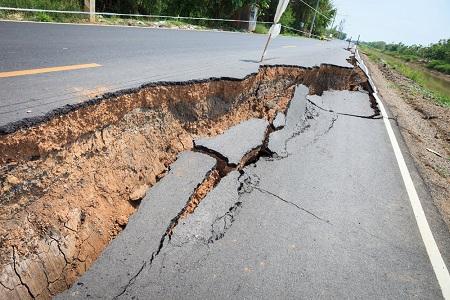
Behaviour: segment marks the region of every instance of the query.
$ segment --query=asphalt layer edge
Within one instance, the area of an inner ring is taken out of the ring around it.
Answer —
[[[194,84],[223,81],[243,81],[252,76],[256,75],[263,70],[266,69],[281,67],[308,70],[318,69],[323,66],[345,69],[350,69],[352,68],[328,64],[320,64],[320,66],[310,67],[304,67],[296,65],[276,64],[272,65],[260,65],[258,71],[248,74],[244,78],[222,77],[213,77],[205,79],[184,81],[163,81],[146,83],[134,88],[130,88],[106,93],[76,104],[67,104],[59,108],[50,111],[43,115],[29,118],[24,118],[20,120],[8,123],[0,126],[0,136],[10,134],[20,130],[24,130],[44,123],[49,121],[56,117],[62,116],[79,109],[95,105],[105,101],[114,101],[114,99],[120,96],[134,93],[149,87],[164,86],[184,86]]]

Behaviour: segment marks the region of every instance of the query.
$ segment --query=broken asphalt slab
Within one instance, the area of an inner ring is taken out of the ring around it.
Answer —
[[[192,214],[181,220],[173,230],[171,238],[163,241],[164,247],[158,246],[157,256],[154,249],[132,248],[125,257],[141,267],[137,272],[121,275],[129,279],[111,294],[103,280],[114,282],[116,273],[127,271],[123,267],[115,268],[115,261],[123,261],[122,250],[109,257],[109,269],[104,268],[92,278],[90,269],[80,281],[85,285],[87,277],[96,284],[81,294],[76,294],[81,288],[76,285],[61,298],[92,296],[109,299],[108,294],[120,299],[213,298],[217,299],[230,298],[234,299],[251,298],[271,299],[276,298],[405,298],[440,299],[441,292],[416,225],[415,220],[382,120],[357,117],[358,113],[365,115],[372,109],[369,96],[361,92],[333,92],[314,99],[325,109],[321,109],[307,100],[305,87],[299,86],[296,92],[297,100],[288,107],[285,127],[271,134],[279,133],[278,142],[289,155],[282,157],[263,157],[241,170],[229,172],[203,200]],[[129,230],[151,232],[148,219],[138,227],[130,223],[122,234],[109,246],[105,252]],[[214,165],[213,161],[198,174],[197,184]],[[195,183],[182,197],[185,201],[194,190]],[[201,160],[209,157],[205,154],[197,153]]]
[[[236,171],[232,171],[222,179],[215,189],[208,194],[200,203],[195,212],[186,219],[180,220],[179,224],[175,227],[170,241],[161,251],[159,255],[162,258],[155,260],[156,263],[151,266],[146,266],[139,275],[120,298],[123,299],[130,299],[137,296],[139,298],[164,298],[167,288],[175,277],[179,277],[175,282],[186,280],[192,282],[193,278],[184,278],[183,274],[195,267],[195,262],[203,259],[208,252],[208,248],[215,242],[224,236],[226,232],[231,226],[240,206],[239,197],[239,190],[240,184],[239,179],[241,175]],[[187,290],[185,295],[190,295]],[[180,257],[187,257],[181,260]],[[197,283],[201,286],[201,281]]]
[[[285,143],[294,133],[300,122],[305,119],[306,105],[306,97],[309,92],[309,88],[303,85],[298,85],[295,89],[294,95],[292,99],[289,104],[284,122],[284,127],[280,130],[275,131],[270,134],[268,145],[268,149],[279,156],[283,156],[285,153]],[[276,125],[274,120],[274,128]]]
[[[111,243],[83,276],[67,291],[57,296],[56,299],[84,299],[88,298],[107,299],[112,299],[122,293],[130,282],[145,266],[150,264],[159,251],[166,237],[166,233],[172,222],[180,213],[199,184],[205,179],[207,175],[216,165],[216,160],[205,154],[188,151],[181,153],[172,165],[168,174],[149,190],[136,213],[132,216],[123,232],[115,239]]]
[[[323,96],[313,95],[309,95],[306,97],[307,101],[314,105],[319,109],[335,113],[339,115],[343,115],[364,118],[381,118],[374,102],[366,92],[344,91],[324,91]]]
[[[210,244],[222,237],[232,221],[232,213],[235,208],[239,206],[238,195],[240,186],[239,179],[241,176],[238,171],[232,171],[224,177],[216,187],[201,201],[194,214],[185,219],[181,220],[179,224],[174,229],[170,244],[176,247],[191,241],[200,242],[204,244]]]
[[[273,122],[273,126],[276,130],[279,129],[280,129],[285,126],[286,121],[285,116],[285,114],[281,112],[278,112]]]
[[[281,159],[263,158],[243,169],[241,177],[231,173],[221,181],[186,221],[185,225],[175,229],[173,239],[154,261],[152,268],[146,268],[119,299],[162,299],[182,297],[188,299],[208,298],[225,299],[323,298],[327,299],[344,298],[372,299],[401,298],[441,299],[441,293],[419,233],[391,147],[388,143],[383,121],[345,116],[337,118],[333,112],[319,110],[311,116],[312,123],[294,136],[285,135],[290,155]],[[228,210],[228,222],[220,216],[225,208],[234,203]],[[294,124],[301,124],[305,117],[299,114]],[[215,231],[220,233],[212,243],[210,238]],[[344,105],[332,107],[345,113]],[[370,100],[361,93],[358,98],[366,101]]]
[[[244,157],[252,151],[260,148],[264,142],[266,133],[268,129],[269,123],[264,119],[250,119],[232,127],[224,133],[218,136],[210,138],[201,138],[194,141],[194,146],[198,149],[213,153],[226,161],[230,165],[235,166],[239,165]]]

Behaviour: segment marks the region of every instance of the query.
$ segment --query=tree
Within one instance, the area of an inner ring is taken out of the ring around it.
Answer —
[[[119,13],[134,13],[160,15],[195,17],[224,18],[236,18],[240,12],[252,5],[258,6],[259,10],[259,20],[271,22],[274,16],[278,2],[278,0],[194,0],[187,1],[185,0],[97,0],[96,4],[98,11],[114,12]],[[300,1],[291,1],[281,20],[282,24],[300,29],[307,30],[311,27],[314,11],[311,7],[316,7],[317,0],[304,0],[307,4]],[[336,9],[333,5],[331,0],[320,0],[319,11],[317,14],[313,33],[319,35],[325,34],[326,30],[336,13]],[[205,23],[205,25],[211,25],[211,23]]]

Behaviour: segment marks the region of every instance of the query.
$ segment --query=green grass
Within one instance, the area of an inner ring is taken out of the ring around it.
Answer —
[[[450,176],[450,171],[446,169],[443,167],[436,167],[438,168],[434,168],[437,173],[442,177],[445,178],[449,178]]]
[[[82,7],[79,0],[0,0],[0,6],[19,8],[28,8],[39,9],[54,10],[77,11],[81,11]],[[28,12],[2,11],[0,13],[0,18],[4,19],[37,21],[42,22],[70,22],[79,21],[87,18],[86,16],[82,15],[40,12],[36,13]]]
[[[168,20],[167,19],[166,24],[168,24],[179,27],[183,26],[187,26],[191,24],[178,20],[174,19],[170,20]]]
[[[382,61],[379,55],[376,55],[374,50],[372,50],[366,47],[361,45],[360,47],[363,52],[373,61],[377,63],[380,63]]]
[[[258,24],[260,23],[256,24],[256,29],[255,27],[254,33],[263,34],[267,34],[269,30],[264,24]]]
[[[387,51],[386,50],[382,52],[384,53],[394,57],[401,59],[407,62],[416,62],[420,59],[419,58],[417,55],[403,54],[397,53],[399,52]]]
[[[415,68],[410,65],[405,63],[404,61],[397,57],[394,57],[384,52],[379,51],[379,50],[362,46],[361,49],[371,60],[377,63],[384,63],[399,73],[417,83],[419,87],[419,92],[426,97],[434,99],[437,102],[446,106],[450,106],[450,94],[438,89],[434,88],[435,86],[429,76],[422,70],[418,68]]]
[[[40,13],[37,13],[35,17],[36,21],[45,22],[52,22],[56,21],[48,14],[43,12],[38,12]]]
[[[443,61],[437,60],[433,60],[427,64],[427,68],[433,69],[446,74],[450,74],[450,64],[447,63]]]
[[[80,11],[81,9],[80,1],[76,0],[0,0],[0,6],[8,7],[23,8],[45,9],[58,10],[69,10]]]
[[[424,59],[421,59],[418,55],[410,54],[404,54],[394,51],[384,50],[380,50],[376,48],[372,48],[370,49],[386,55],[400,59],[407,62],[422,63],[424,62]],[[445,74],[450,74],[450,64],[447,62],[443,60],[432,60],[426,64],[426,67]]]
[[[89,18],[87,15],[81,14],[69,14],[45,12],[27,12],[5,11],[0,11],[0,19],[15,20],[23,20],[43,22],[53,22],[76,23],[84,23],[88,22]],[[96,15],[96,23],[100,24],[132,26],[152,26],[157,25],[170,28],[175,27],[185,28],[189,26],[193,26],[198,29],[202,29],[207,27],[191,24],[180,20],[172,19],[167,19],[169,20],[162,19],[134,17],[130,18],[124,17],[108,16]],[[71,7],[47,7],[44,9],[80,10],[80,8],[68,9]],[[14,2],[16,1],[4,0],[0,0],[0,6],[2,2]]]
[[[441,64],[436,66],[435,65],[434,69],[439,71],[443,73],[450,74],[450,64]]]

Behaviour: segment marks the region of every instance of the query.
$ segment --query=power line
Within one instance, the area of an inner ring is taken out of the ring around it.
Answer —
[[[308,32],[294,28],[284,25],[281,26],[283,27],[290,30],[305,34],[305,35],[309,35],[309,32]],[[311,36],[315,36],[316,37],[321,38],[321,36],[315,34],[311,34]]]
[[[316,6],[312,22],[309,34],[309,36],[310,38],[315,24],[316,16],[318,11],[316,10],[319,8],[320,0],[317,0],[316,5]]]
[[[307,6],[311,9],[315,11],[316,12],[329,20],[330,20],[330,17],[327,16],[322,13],[318,10],[311,6],[306,2],[302,0],[298,0]]]

